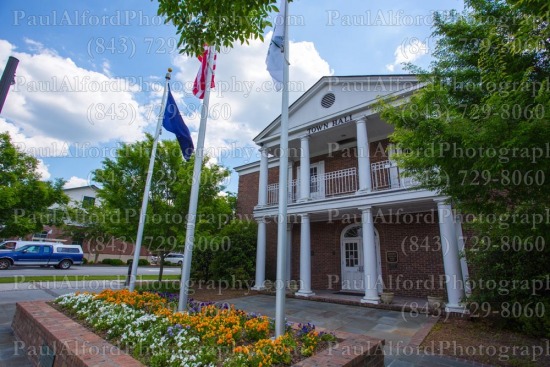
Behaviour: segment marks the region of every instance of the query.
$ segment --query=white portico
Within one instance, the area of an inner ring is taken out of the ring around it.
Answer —
[[[396,273],[411,277],[428,275],[431,270],[429,266],[420,272],[413,271],[423,255],[432,264],[433,251],[427,255],[413,254],[393,266],[389,261],[402,238],[415,236],[406,232],[413,227],[432,236],[433,229],[439,227],[439,236],[445,244],[439,251],[438,262],[432,271],[444,271],[449,311],[460,312],[465,310],[460,303],[464,296],[464,266],[459,256],[459,247],[464,245],[458,238],[457,232],[462,230],[447,200],[434,192],[416,189],[414,181],[405,177],[391,157],[395,150],[387,140],[394,128],[381,119],[375,108],[378,98],[392,97],[404,101],[420,86],[414,76],[364,76],[360,77],[324,77],[293,104],[289,112],[289,160],[288,221],[293,224],[288,245],[287,270],[290,279],[298,277],[300,287],[296,295],[306,297],[313,295],[315,287],[321,287],[323,276],[338,277],[343,291],[362,291],[361,303],[380,303],[379,295],[384,286],[384,280]],[[272,240],[269,229],[277,218],[278,184],[273,178],[278,169],[279,120],[277,118],[253,140],[260,146],[261,161],[236,168],[240,175],[239,198],[256,181],[257,204],[249,208],[258,222],[255,289],[262,289],[266,278],[266,268],[270,268],[275,259],[269,250],[268,242]],[[380,218],[391,218],[393,214],[421,213],[431,211],[437,212],[438,223],[401,226],[376,226]],[[354,221],[344,226],[344,219],[352,216]]]

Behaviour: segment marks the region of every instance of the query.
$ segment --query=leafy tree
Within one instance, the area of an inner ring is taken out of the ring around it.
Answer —
[[[165,256],[171,252],[183,252],[186,228],[186,215],[188,210],[194,160],[194,155],[189,162],[184,163],[178,143],[174,141],[159,141],[150,192],[142,245],[161,257],[161,268],[158,280],[162,279],[162,264]],[[102,187],[97,193],[105,208],[110,214],[106,226],[108,232],[118,237],[123,237],[129,240],[136,238],[139,221],[139,216],[153,141],[153,136],[147,135],[146,140],[124,145],[119,148],[115,159],[105,158],[102,168],[94,171],[93,177]],[[229,176],[229,171],[222,167],[204,160],[200,186],[198,219],[217,220],[217,216],[223,214],[214,211],[219,208],[220,193],[223,188],[222,184],[224,179]],[[200,240],[197,235],[195,241]]]
[[[394,106],[385,103],[381,116],[396,127],[391,139],[404,150],[397,158],[399,164],[425,187],[452,197],[454,206],[469,219],[466,225],[476,233],[469,240],[468,259],[472,266],[471,280],[474,287],[471,301],[490,306],[502,316],[500,320],[513,327],[537,335],[550,333],[550,290],[539,284],[548,280],[550,257],[549,189],[550,175],[549,143],[550,139],[550,69],[547,2],[533,1],[497,1],[469,0],[465,13],[436,14],[433,34],[438,38],[434,54],[435,60],[427,71],[409,65],[409,69],[416,73],[425,86],[411,97],[410,103]],[[493,281],[502,286],[487,288],[487,281]]]
[[[217,196],[207,207],[201,208],[201,211],[206,214],[199,217],[196,226],[196,239],[194,249],[192,267],[192,277],[199,279],[203,279],[208,280],[216,277],[211,268],[211,263],[215,258],[220,248],[220,243],[219,234],[231,220],[234,212],[236,202],[234,194],[229,194],[225,196]]]
[[[99,255],[107,248],[113,248],[116,246],[129,246],[130,239],[122,238],[117,238],[109,232],[110,228],[108,224],[113,220],[118,220],[118,212],[108,209],[100,203],[99,205],[90,205],[86,206],[76,205],[70,205],[66,207],[66,219],[63,226],[64,233],[81,242],[83,246],[87,246],[89,252],[94,254],[94,263],[98,262]]]
[[[38,163],[37,159],[24,153],[14,146],[8,133],[0,133],[0,237],[22,236],[30,233],[42,231],[44,224],[56,224],[57,217],[48,208],[56,204],[61,205],[68,202],[68,198],[63,191],[64,182],[59,179],[53,182],[42,181],[37,169]]]
[[[212,272],[213,278],[230,281],[234,279],[238,281],[247,281],[253,278],[255,270],[255,261],[257,234],[257,225],[255,221],[234,220],[224,227],[219,233],[214,244],[214,255],[210,267]]]
[[[252,1],[246,0],[224,1],[212,1],[190,0],[183,1],[175,0],[159,0],[158,14],[166,17],[166,22],[170,22],[177,28],[177,32],[180,36],[177,47],[182,47],[180,53],[197,56],[203,53],[203,44],[215,46],[219,52],[220,47],[231,47],[234,42],[238,41],[242,44],[252,39],[263,39],[263,32],[265,28],[271,25],[268,16],[270,12],[277,11],[276,0],[268,0]]]

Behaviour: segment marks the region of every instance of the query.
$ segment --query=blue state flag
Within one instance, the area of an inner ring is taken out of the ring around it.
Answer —
[[[188,161],[194,150],[194,147],[190,132],[188,128],[185,124],[173,97],[168,85],[168,95],[163,120],[163,126],[166,130],[175,134],[180,146],[184,159]]]

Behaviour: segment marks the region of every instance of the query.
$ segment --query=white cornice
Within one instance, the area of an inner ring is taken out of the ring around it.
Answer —
[[[320,90],[328,85],[338,85],[344,83],[368,83],[372,79],[378,82],[396,83],[397,82],[409,83],[417,81],[416,75],[376,75],[372,76],[329,77],[322,78],[289,107],[289,116],[295,112],[311,99]],[[304,122],[294,127],[289,130],[289,135],[302,135],[306,132],[308,127],[344,116],[351,115],[355,118],[372,115],[378,113],[374,108],[379,99],[372,99],[343,110],[340,110],[312,120]],[[259,134],[253,140],[258,144],[274,145],[273,143],[279,139],[279,133],[272,133],[280,126],[280,115]],[[400,98],[408,98],[415,91],[421,88],[422,84],[418,83],[411,87],[401,89],[383,96],[383,99]]]

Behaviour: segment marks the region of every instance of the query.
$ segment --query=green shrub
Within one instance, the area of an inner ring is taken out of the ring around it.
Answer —
[[[150,262],[146,259],[139,259],[138,264],[138,266],[146,266],[150,265]],[[130,265],[133,261],[133,259],[128,259],[126,262],[127,265]]]
[[[124,265],[124,262],[120,259],[116,259],[106,258],[101,261],[102,264],[116,266]]]
[[[212,246],[212,258],[209,269],[214,279],[247,281],[253,278],[255,265],[257,234],[257,224],[253,221],[234,220],[222,228]]]

